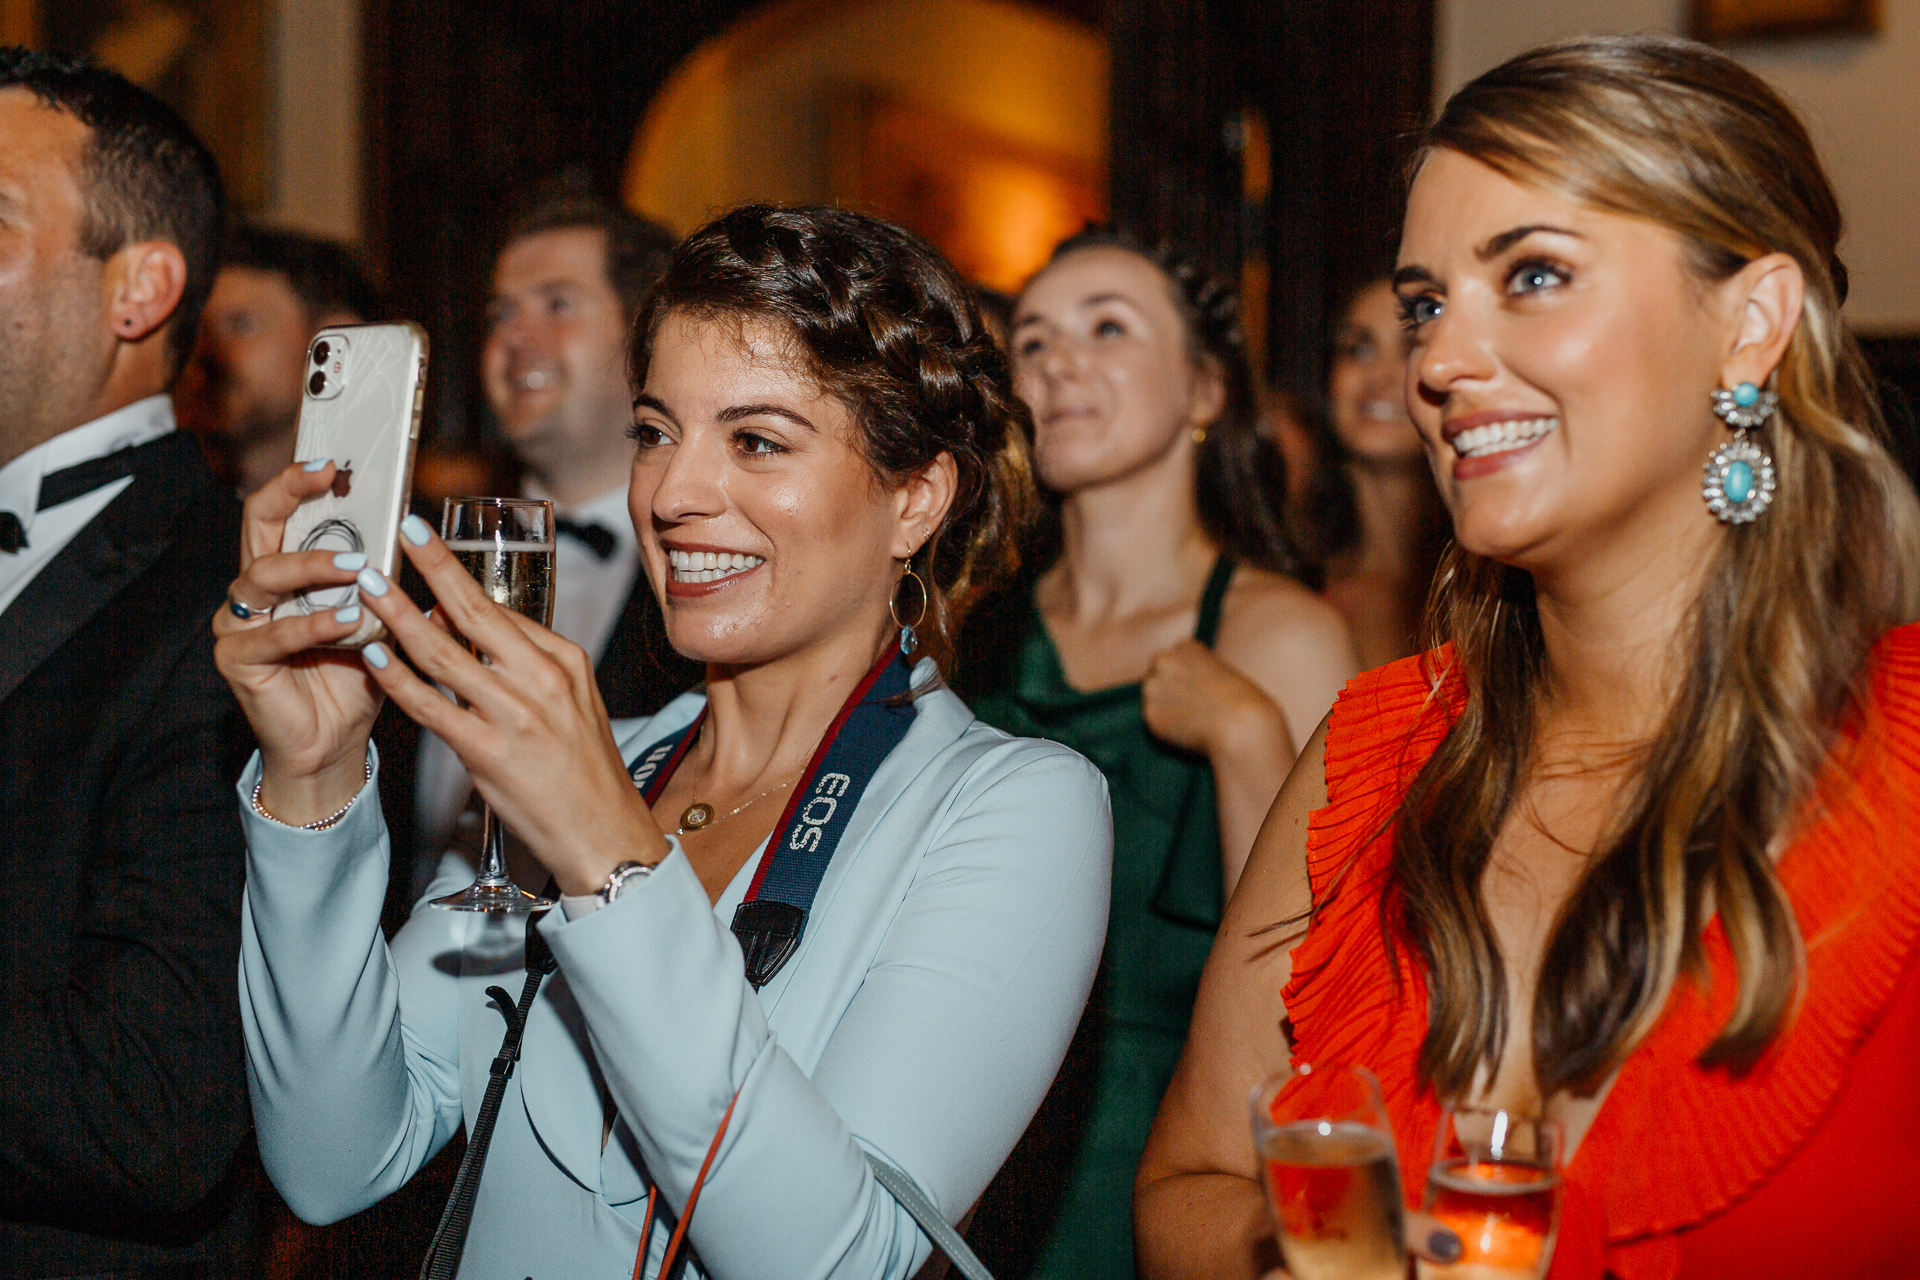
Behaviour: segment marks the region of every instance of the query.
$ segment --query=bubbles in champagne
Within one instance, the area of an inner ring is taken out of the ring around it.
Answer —
[[[552,622],[554,547],[551,542],[499,541],[490,539],[448,540],[445,544],[494,601],[547,627]]]

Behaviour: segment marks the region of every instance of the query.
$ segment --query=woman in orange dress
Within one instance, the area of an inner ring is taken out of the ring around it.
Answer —
[[[1135,1189],[1141,1272],[1150,1279],[1252,1277],[1277,1263],[1244,1109],[1251,1084],[1291,1060],[1369,1065],[1381,1079],[1410,1203],[1416,1201],[1444,1102],[1543,1110],[1564,1128],[1567,1160],[1553,1280],[1852,1279],[1920,1275],[1920,1087],[1920,638],[1920,519],[1920,506],[1888,456],[1869,374],[1841,322],[1840,213],[1803,126],[1766,84],[1712,49],[1660,36],[1569,41],[1524,54],[1459,91],[1429,131],[1412,189],[1395,283],[1413,342],[1408,399],[1456,526],[1437,623],[1448,645],[1356,678],[1308,746],[1262,832],[1208,964],[1184,1057],[1157,1119]]]

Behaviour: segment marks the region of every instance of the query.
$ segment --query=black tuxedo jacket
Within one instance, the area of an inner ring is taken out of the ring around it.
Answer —
[[[236,974],[244,852],[233,787],[246,744],[237,707],[213,665],[210,621],[236,571],[240,508],[208,470],[192,437],[178,432],[128,451],[134,482],[49,563],[0,616],[0,986],[0,1276],[148,1275],[217,1277],[235,1274],[246,1231],[234,1189],[249,1128]]]
[[[643,572],[638,572],[595,669],[596,683],[613,720],[650,715],[704,678],[704,666],[676,655],[667,643],[661,611]],[[380,793],[393,851],[389,889],[382,921],[390,935],[404,923],[413,906],[412,895],[416,859],[426,852],[418,849],[415,791],[419,745],[419,728],[394,706],[383,707],[374,733],[381,760]],[[432,604],[423,581],[408,567],[403,574],[403,587],[422,608]],[[428,522],[437,524],[438,513],[419,512]]]

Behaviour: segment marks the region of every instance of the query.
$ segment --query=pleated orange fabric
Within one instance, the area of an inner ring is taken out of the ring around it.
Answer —
[[[1911,1207],[1920,1176],[1920,696],[1920,624],[1891,631],[1872,651],[1866,709],[1838,744],[1778,869],[1806,942],[1805,984],[1796,1014],[1759,1064],[1745,1074],[1699,1067],[1697,1057],[1725,1021],[1737,985],[1730,952],[1717,917],[1703,934],[1709,980],[1679,984],[1656,1028],[1624,1064],[1569,1168],[1552,1280],[1688,1280],[1820,1276],[1827,1280],[1920,1276],[1920,1212]],[[1382,899],[1392,855],[1392,818],[1399,799],[1459,713],[1465,695],[1444,649],[1358,676],[1335,705],[1326,741],[1328,805],[1310,819],[1307,859],[1317,908],[1284,993],[1297,1061],[1362,1063],[1379,1075],[1395,1129],[1409,1201],[1417,1204],[1440,1104],[1413,1069],[1427,1025],[1426,979],[1407,950],[1383,930]]]

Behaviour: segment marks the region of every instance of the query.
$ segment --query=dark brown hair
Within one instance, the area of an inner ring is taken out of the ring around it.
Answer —
[[[1780,483],[1771,508],[1752,524],[1727,528],[1688,621],[1675,696],[1550,933],[1531,1013],[1533,1066],[1542,1092],[1597,1090],[1657,1022],[1679,975],[1704,971],[1700,931],[1718,913],[1738,976],[1732,1012],[1701,1062],[1749,1067],[1792,1014],[1801,964],[1801,938],[1770,854],[1791,831],[1840,724],[1855,705],[1868,652],[1880,635],[1920,611],[1920,507],[1883,445],[1879,411],[1860,350],[1838,317],[1845,279],[1834,255],[1842,217],[1807,133],[1789,107],[1759,78],[1716,50],[1675,38],[1640,35],[1563,41],[1521,55],[1460,89],[1428,132],[1421,155],[1448,148],[1518,181],[1666,228],[1681,237],[1697,278],[1723,281],[1760,256],[1782,252],[1797,261],[1807,285],[1803,308],[1774,377],[1780,409],[1756,434],[1776,464]],[[1506,976],[1480,893],[1491,849],[1530,770],[1547,661],[1531,577],[1455,548],[1443,563],[1436,614],[1468,696],[1464,712],[1406,794],[1399,812],[1392,904],[1430,973],[1430,1022],[1418,1069],[1442,1093],[1460,1093],[1499,1058],[1506,1033]]]
[[[1164,242],[1151,245],[1126,228],[1093,225],[1056,245],[1048,265],[1082,249],[1117,248],[1148,260],[1164,274],[1194,361],[1212,366],[1223,383],[1224,401],[1220,416],[1211,423],[1195,457],[1195,500],[1200,523],[1216,546],[1239,562],[1289,576],[1318,578],[1298,553],[1288,531],[1286,469],[1282,452],[1259,430],[1259,404],[1246,354],[1237,291],[1208,274],[1177,246]]]
[[[85,59],[69,58],[16,47],[0,48],[0,89],[23,87],[45,105],[68,113],[90,129],[90,142],[78,181],[84,200],[81,247],[91,257],[104,261],[130,243],[152,239],[174,244],[186,262],[183,293],[167,323],[166,341],[173,375],[177,375],[194,342],[199,319],[216,274],[226,212],[224,187],[213,155],[180,116],[153,95],[117,73]]]
[[[641,312],[649,291],[664,272],[677,238],[662,224],[616,205],[596,193],[587,179],[568,171],[530,191],[509,224],[505,244],[547,232],[574,229],[598,230],[604,238],[606,280],[619,298],[629,322]]]
[[[221,267],[237,267],[280,274],[313,319],[331,313],[344,313],[364,322],[382,320],[387,306],[353,250],[339,242],[282,229],[238,221],[228,232]]]
[[[987,328],[973,292],[930,244],[878,218],[837,209],[748,206],[737,208],[681,242],[636,326],[632,360],[633,382],[643,386],[655,335],[666,315],[772,321],[791,333],[818,383],[847,407],[860,427],[862,451],[876,474],[897,485],[947,452],[958,467],[957,491],[945,519],[913,559],[929,595],[922,633],[930,655],[949,670],[960,625],[971,604],[1017,568],[1019,541],[1034,513],[1029,411],[1013,392],[1008,357]],[[912,620],[920,604],[913,587],[903,584],[897,600],[903,618]]]

